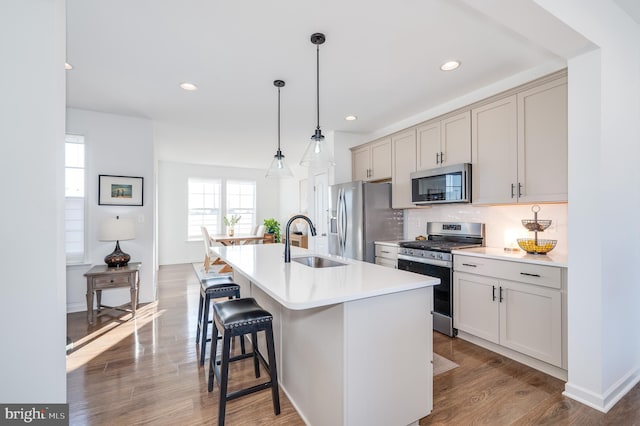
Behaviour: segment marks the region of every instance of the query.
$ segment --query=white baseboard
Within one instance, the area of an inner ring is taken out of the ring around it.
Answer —
[[[68,303],[67,306],[67,313],[71,313],[85,311],[87,310],[87,306],[86,302],[77,302],[75,303]]]
[[[628,373],[606,390],[603,394],[599,394],[579,386],[570,383],[566,383],[563,395],[604,413],[606,413],[638,383],[640,382],[640,365]]]

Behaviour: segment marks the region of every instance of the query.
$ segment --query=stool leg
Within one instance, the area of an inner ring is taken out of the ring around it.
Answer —
[[[196,344],[198,344],[200,340],[200,336],[202,320],[202,315],[204,298],[203,297],[202,292],[200,292],[199,303],[198,317],[196,341]]]
[[[220,381],[219,379],[220,389],[218,417],[218,426],[224,426],[225,418],[227,395],[227,387],[229,367],[230,347],[230,342],[231,338],[229,334],[223,331],[223,336],[222,338],[223,342],[221,358],[220,373]]]
[[[252,338],[253,352],[253,357],[254,365],[255,377],[258,378],[260,377],[260,371],[258,355],[258,345],[257,332],[252,332],[254,333],[251,333]],[[240,337],[243,338],[243,336]]]
[[[206,294],[204,302],[204,306],[202,320],[202,333],[201,337],[200,358],[200,365],[204,365],[205,358],[206,352],[206,347],[208,332],[209,315],[209,311],[211,303],[211,300],[208,294]]]
[[[266,336],[268,356],[270,373],[272,388],[272,396],[275,416],[280,414],[280,408],[279,393],[277,376],[276,359],[275,354],[273,332],[271,323],[269,324],[265,331]]]
[[[209,363],[208,391],[209,392],[213,391],[214,382],[214,378],[216,366],[217,358],[217,345],[218,339],[212,339],[210,356]],[[217,328],[214,322],[213,329],[216,330],[217,335]]]

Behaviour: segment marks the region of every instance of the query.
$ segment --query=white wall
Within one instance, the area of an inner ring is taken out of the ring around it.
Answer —
[[[591,0],[569,0],[562,2],[550,0],[535,1],[599,47],[599,51],[584,54],[569,60],[569,189],[570,199],[569,286],[568,290],[569,376],[565,394],[602,411],[608,411],[640,378],[640,310],[637,305],[640,300],[640,271],[637,266],[640,261],[640,224],[638,220],[640,172],[637,160],[640,156],[640,26],[613,1]]]
[[[102,220],[117,216],[134,219],[136,236],[134,240],[120,242],[121,250],[131,255],[131,262],[142,262],[140,277],[140,303],[155,301],[156,271],[154,241],[155,226],[154,222],[155,198],[153,135],[153,125],[150,120],[125,116],[68,108],[67,113],[67,132],[85,136],[86,178],[86,219],[87,223],[86,250],[87,265],[69,267],[67,274],[67,311],[73,312],[86,310],[86,279],[83,275],[92,265],[104,264],[104,257],[113,251],[116,243],[98,241]],[[144,177],[143,206],[112,206],[98,205],[98,178],[100,174]],[[115,306],[130,301],[130,291],[125,287],[103,292],[103,304]]]
[[[276,180],[269,180],[264,177],[269,164],[265,162],[265,169],[250,169],[178,163],[159,161],[158,166],[158,260],[161,265],[195,262],[203,260],[203,246],[201,241],[187,241],[187,190],[189,177],[252,179],[256,181],[257,190],[257,218],[260,225],[265,218],[280,218],[281,228],[283,224],[283,219],[280,213],[280,183]]]
[[[476,206],[468,204],[434,206],[430,208],[412,209],[405,210],[405,238],[412,239],[419,235],[426,236],[426,223],[434,221],[456,221],[485,223],[486,230],[485,243],[486,247],[505,248],[518,248],[516,238],[533,238],[533,233],[527,231],[521,224],[521,219],[533,219],[532,204],[493,206]],[[566,254],[568,242],[567,233],[567,217],[568,204],[540,204],[539,219],[549,219],[553,221],[551,226],[542,233],[537,234],[539,239],[557,239],[557,245],[553,252]]]
[[[3,184],[3,202],[0,211],[0,256],[3,271],[0,300],[2,348],[0,399],[3,403],[66,403],[65,347],[66,343],[64,228],[64,155],[65,76],[63,66],[65,59],[65,4],[63,0],[56,0],[34,3],[21,0],[8,0],[0,4],[0,64],[0,93],[0,174]]]

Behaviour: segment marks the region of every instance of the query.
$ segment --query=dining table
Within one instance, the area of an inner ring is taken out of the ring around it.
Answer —
[[[252,235],[236,235],[232,236],[226,235],[211,235],[210,238],[211,243],[219,243],[225,246],[234,245],[240,245],[262,241],[265,239],[264,236]]]
[[[237,245],[243,245],[249,243],[257,243],[265,240],[265,236],[253,235],[235,235],[231,236],[224,234],[219,235],[214,235],[210,236],[210,244],[219,243],[224,246]],[[231,267],[224,262],[218,257],[211,263],[215,265],[221,264],[225,265],[217,273],[227,273],[232,271]]]

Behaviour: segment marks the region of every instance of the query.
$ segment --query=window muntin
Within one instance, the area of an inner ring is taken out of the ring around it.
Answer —
[[[188,205],[187,236],[188,240],[202,240],[201,226],[205,226],[211,234],[218,234],[222,232],[221,227],[222,220],[221,209],[221,181],[218,179],[206,179],[188,178]]]
[[[66,135],[65,140],[65,244],[66,260],[68,264],[79,263],[84,262],[85,252],[85,150],[84,137],[77,135]]]

